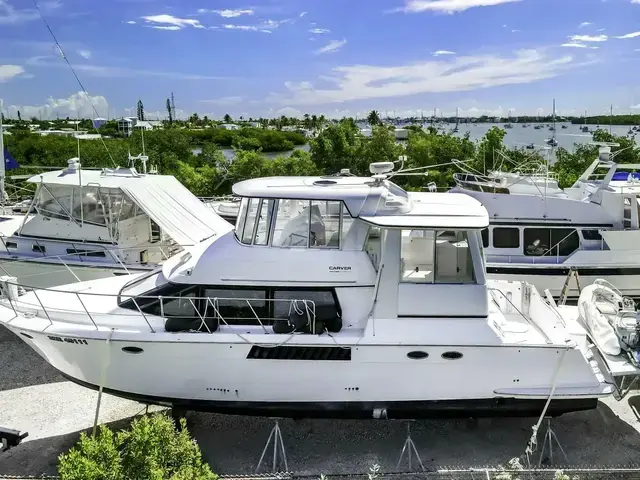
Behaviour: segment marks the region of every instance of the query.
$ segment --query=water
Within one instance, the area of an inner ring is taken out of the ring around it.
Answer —
[[[546,146],[546,140],[552,137],[554,132],[550,131],[546,124],[542,124],[542,129],[535,129],[534,126],[539,124],[529,124],[524,128],[522,123],[514,123],[512,129],[504,129],[507,133],[504,138],[504,143],[511,148],[523,148],[531,143],[535,144],[535,150],[539,150]],[[559,146],[573,152],[576,144],[592,142],[592,137],[590,133],[583,133],[580,129],[582,125],[566,123],[556,123],[556,129],[555,136]],[[480,124],[460,123],[458,133],[454,134],[460,138],[469,132],[471,141],[480,141],[491,127],[504,128],[504,124],[478,123]],[[309,151],[309,144],[297,146],[293,150],[281,152],[274,152],[262,153],[268,158],[274,158],[280,155],[289,156],[296,150]],[[632,126],[614,125],[610,130],[615,136],[626,136]],[[231,160],[235,157],[235,150],[231,148],[221,148],[224,155]],[[449,124],[444,127],[444,132],[450,132],[455,124]],[[202,150],[199,146],[191,150],[196,155],[200,154]],[[609,125],[600,125],[601,129],[609,132]],[[588,125],[590,130],[595,130],[597,125]],[[567,128],[563,129],[564,124]]]

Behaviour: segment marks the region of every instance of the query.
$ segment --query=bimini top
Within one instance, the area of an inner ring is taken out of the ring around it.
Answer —
[[[247,197],[329,201],[336,200],[343,201],[352,217],[357,217],[371,224],[388,228],[486,228],[489,223],[487,210],[476,200],[466,195],[431,193],[410,194],[394,183],[381,177],[331,176],[333,177],[268,177],[243,181],[233,185],[233,193],[238,196]]]
[[[30,177],[29,182],[70,188],[80,186],[88,190],[100,188],[118,189],[123,192],[134,202],[177,243],[183,246],[196,244],[210,237],[227,233],[233,229],[231,225],[206,206],[174,177],[166,175],[152,175],[138,174],[135,169],[95,170],[81,170],[77,168],[70,168],[63,171],[53,171]]]

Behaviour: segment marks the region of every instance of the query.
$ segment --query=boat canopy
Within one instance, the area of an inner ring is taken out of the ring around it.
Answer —
[[[31,177],[28,182],[41,184],[57,190],[85,188],[89,190],[104,189],[106,193],[115,189],[123,192],[142,210],[168,235],[177,243],[184,246],[198,243],[205,239],[215,235],[222,235],[232,230],[232,226],[204,204],[176,179],[172,176],[140,174],[133,169],[126,168],[95,170],[85,170],[70,161],[70,168],[62,171],[48,172]]]

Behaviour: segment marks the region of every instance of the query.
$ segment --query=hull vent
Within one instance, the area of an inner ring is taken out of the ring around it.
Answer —
[[[351,361],[351,348],[331,347],[286,346],[281,346],[269,348],[254,345],[251,349],[247,357],[248,359],[281,360],[296,360],[319,361]]]

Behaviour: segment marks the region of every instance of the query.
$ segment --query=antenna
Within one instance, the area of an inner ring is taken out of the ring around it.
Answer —
[[[171,92],[171,108],[173,119],[176,120],[176,114],[175,101],[173,92]]]

